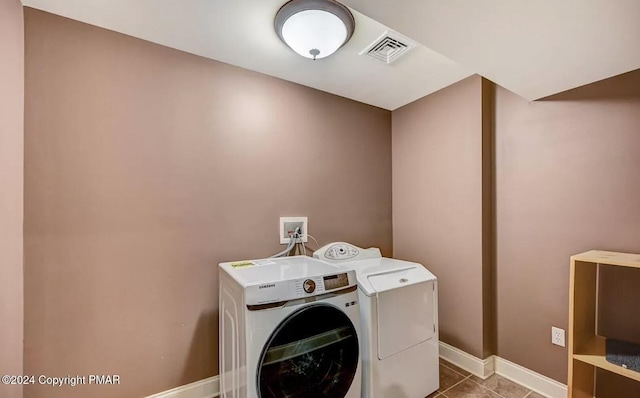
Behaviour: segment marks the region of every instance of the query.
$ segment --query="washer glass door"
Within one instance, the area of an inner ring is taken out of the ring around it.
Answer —
[[[322,304],[314,304],[300,309],[282,321],[270,337],[262,352],[257,371],[258,394],[260,398],[307,398],[322,397],[343,398],[349,390],[357,370],[359,353],[357,333],[351,321],[345,313],[332,305]]]

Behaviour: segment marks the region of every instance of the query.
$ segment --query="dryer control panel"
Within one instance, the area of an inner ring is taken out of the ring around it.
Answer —
[[[345,242],[335,242],[324,246],[314,252],[313,256],[324,261],[333,262],[353,261],[374,258],[381,258],[381,251],[377,248],[372,248],[364,249]]]

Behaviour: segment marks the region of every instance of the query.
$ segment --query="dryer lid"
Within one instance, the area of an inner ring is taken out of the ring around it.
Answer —
[[[351,263],[351,267],[356,271],[359,287],[364,294],[371,297],[378,293],[403,287],[427,281],[435,281],[436,277],[421,265],[417,263],[408,262],[399,260],[382,258],[375,260],[367,260]]]
[[[377,274],[368,275],[367,278],[373,290],[378,293],[400,288],[430,280],[431,280],[430,275],[423,273],[424,269],[415,267],[408,267],[395,270],[377,273]]]

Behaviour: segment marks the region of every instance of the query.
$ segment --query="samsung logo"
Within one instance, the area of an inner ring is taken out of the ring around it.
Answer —
[[[271,288],[275,287],[275,284],[266,284],[262,285],[259,285],[259,289]]]

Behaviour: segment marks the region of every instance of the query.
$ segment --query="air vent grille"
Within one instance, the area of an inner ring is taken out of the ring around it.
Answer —
[[[359,54],[366,54],[374,58],[382,61],[388,64],[392,63],[408,52],[414,45],[411,41],[394,32],[389,32],[387,31],[380,37]]]

